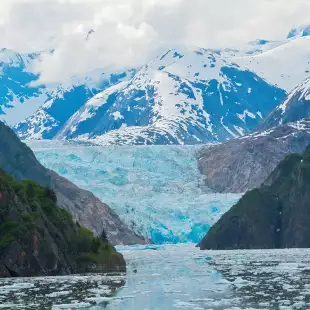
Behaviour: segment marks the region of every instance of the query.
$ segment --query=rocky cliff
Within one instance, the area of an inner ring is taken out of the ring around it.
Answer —
[[[294,153],[302,153],[310,143],[310,120],[302,120],[290,124],[279,126],[263,132],[256,133],[237,139],[229,141],[225,143],[202,148],[198,155],[198,165],[201,173],[205,175],[206,185],[210,188],[217,192],[224,192],[241,193],[254,188],[260,186],[277,165],[287,154]]]
[[[18,180],[33,180],[37,182],[41,185],[46,186],[54,190],[57,196],[57,202],[58,206],[66,210],[73,215],[74,220],[78,221],[82,225],[90,229],[98,236],[104,229],[108,239],[112,244],[143,244],[147,242],[144,239],[134,234],[120,219],[115,212],[97,198],[91,193],[79,188],[69,181],[54,172],[43,167],[37,160],[31,149],[21,142],[12,130],[0,121],[0,167]]]
[[[43,187],[32,181],[19,182],[7,175],[4,171],[0,169],[0,277],[19,277],[30,276],[59,275],[75,273],[121,271],[126,271],[125,259],[106,240],[104,231],[101,237],[94,237],[93,233],[74,222],[71,215],[66,211],[57,207],[57,201],[55,193],[50,189]]]
[[[211,229],[198,246],[203,250],[208,249],[256,249],[279,248],[306,248],[310,247],[310,157],[310,146],[302,155],[296,154],[287,155],[285,158],[268,177],[261,187],[247,192],[236,205],[221,218]]]
[[[275,108],[262,122],[258,127],[259,130],[266,130],[279,125],[286,124],[293,122],[299,121],[305,118],[310,118],[310,78],[308,78],[295,87],[289,94],[284,101]]]

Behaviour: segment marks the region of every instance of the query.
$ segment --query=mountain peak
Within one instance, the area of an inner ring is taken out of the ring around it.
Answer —
[[[310,24],[304,24],[296,27],[292,28],[287,36],[287,40],[288,39],[296,37],[301,37],[310,36]]]
[[[259,128],[262,130],[267,130],[279,125],[299,121],[305,118],[309,119],[310,115],[310,108],[309,104],[310,100],[310,78],[308,78],[294,88],[288,95],[285,100],[272,111],[264,120],[261,124]]]

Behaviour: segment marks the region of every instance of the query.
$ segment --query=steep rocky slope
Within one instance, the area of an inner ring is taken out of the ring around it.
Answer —
[[[294,88],[294,89],[287,97],[284,102],[279,105],[267,116],[259,126],[259,130],[266,130],[278,125],[285,124],[298,121],[304,118],[310,118],[310,78],[308,78]]]
[[[104,231],[101,237],[94,237],[92,232],[74,223],[70,214],[64,210],[57,207],[56,195],[52,190],[43,187],[32,181],[17,182],[0,169],[0,277],[9,277],[53,275],[90,272],[126,271],[125,259],[106,241]]]
[[[211,229],[199,245],[201,249],[252,249],[275,248],[310,248],[310,147],[308,147],[303,155],[295,154],[288,155],[276,168],[262,185],[261,187],[247,192],[236,205],[231,208]]]
[[[276,127],[266,131],[256,133],[221,144],[203,147],[198,154],[198,165],[201,173],[205,175],[205,181],[207,186],[217,192],[222,192],[241,193],[261,185],[276,166],[286,155],[293,152],[302,153],[310,142],[310,120],[303,120],[293,123]]]
[[[0,122],[0,167],[18,180],[25,180],[30,179],[35,181],[44,186],[47,186],[55,191],[57,196],[58,206],[66,210],[72,214],[74,219],[84,226],[92,230],[98,235],[105,229],[109,241],[115,244],[129,244],[146,243],[143,239],[135,235],[119,218],[116,213],[103,203],[91,193],[79,188],[64,178],[42,166],[37,160],[30,148],[23,144],[9,127]]]

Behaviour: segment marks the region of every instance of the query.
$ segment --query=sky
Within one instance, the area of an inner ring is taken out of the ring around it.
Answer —
[[[256,39],[284,39],[289,31],[294,26],[310,22],[310,0],[25,0],[0,0],[0,46],[22,52],[43,51],[55,50],[53,54],[45,52],[34,69],[41,74],[41,83],[61,82],[73,75],[79,75],[98,68],[105,68],[109,71],[116,71],[143,65],[166,49],[181,45],[188,45],[208,48],[229,47],[237,47]],[[90,29],[96,30],[86,39]]]

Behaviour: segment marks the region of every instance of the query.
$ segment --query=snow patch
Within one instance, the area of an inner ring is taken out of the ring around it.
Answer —
[[[118,111],[115,112],[111,114],[113,115],[115,120],[124,119],[123,115]]]

